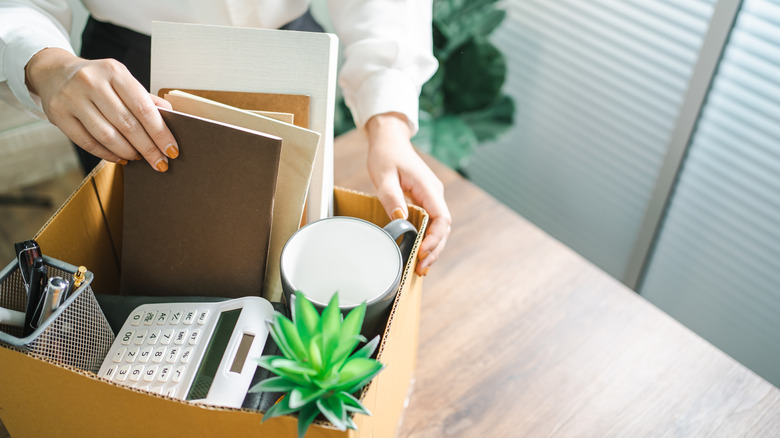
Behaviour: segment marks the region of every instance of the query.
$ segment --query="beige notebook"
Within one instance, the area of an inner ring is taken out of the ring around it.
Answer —
[[[160,174],[144,161],[131,162],[125,166],[123,228],[120,291],[122,295],[240,297],[260,294],[263,286],[270,236],[274,198],[282,140],[278,137],[160,108],[160,113],[179,144],[180,155],[169,163],[168,171]]]
[[[173,90],[163,97],[172,104],[173,110],[270,134],[282,138],[282,146],[275,197],[269,254],[263,296],[270,301],[280,301],[282,296],[279,263],[281,251],[286,242],[298,229],[302,216],[320,136],[318,133],[292,125],[177,90]]]

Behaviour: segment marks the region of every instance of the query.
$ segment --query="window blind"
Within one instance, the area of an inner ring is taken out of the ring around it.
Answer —
[[[640,291],[643,296],[775,385],[780,386],[780,1],[745,0],[742,6],[695,131]]]
[[[617,278],[622,279],[663,159],[715,1],[705,0],[680,2],[604,0],[578,1],[511,0],[503,3],[509,15],[492,39],[506,57],[509,70],[505,89],[515,100],[517,109],[513,129],[497,141],[480,147],[466,169],[472,181]]]

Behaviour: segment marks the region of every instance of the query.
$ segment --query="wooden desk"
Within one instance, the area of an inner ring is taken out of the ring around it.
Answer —
[[[425,279],[416,381],[400,430],[400,437],[507,437],[712,436],[735,437],[780,436],[780,391],[714,347],[596,267],[453,172],[435,162],[427,160],[445,184],[447,200],[453,217],[453,230],[447,248]],[[365,149],[361,136],[352,133],[336,141],[336,184],[374,193],[366,172]]]

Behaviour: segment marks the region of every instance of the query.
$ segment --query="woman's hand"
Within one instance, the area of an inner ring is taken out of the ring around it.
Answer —
[[[129,160],[145,159],[152,167],[161,172],[168,170],[168,158],[177,158],[179,150],[176,141],[161,117],[156,105],[171,108],[170,104],[164,100],[149,94],[121,63],[113,59],[95,60],[85,60],[59,48],[46,48],[32,57],[25,69],[28,88],[40,97],[43,109],[49,120],[79,146],[97,157],[124,164]]]
[[[424,277],[431,266],[438,258],[445,245],[451,230],[451,217],[444,198],[443,184],[415,151],[410,141],[411,133],[405,116],[395,113],[387,113],[374,116],[365,124],[369,142],[368,167],[369,173],[377,190],[379,199],[390,217],[394,219],[408,217],[408,211],[404,195],[408,194],[412,201],[427,210],[431,220],[428,226],[425,237],[420,247],[416,272]]]

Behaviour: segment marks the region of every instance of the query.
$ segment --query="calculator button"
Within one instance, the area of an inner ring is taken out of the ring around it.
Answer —
[[[179,354],[181,350],[180,351],[180,347],[171,347],[166,358],[166,362],[169,363],[175,363],[178,359]]]
[[[129,331],[125,331],[122,335],[121,344],[124,345],[129,345],[131,342],[133,338],[135,332],[132,330],[127,330]]]
[[[131,369],[129,377],[131,381],[132,381],[136,382],[140,380],[143,373],[144,367],[143,365],[136,365]]]
[[[172,381],[175,383],[179,383],[181,381],[186,370],[186,366],[180,366],[176,368],[176,369],[173,373],[172,377]]]
[[[151,330],[148,335],[146,339],[146,344],[149,345],[155,345],[158,341],[160,337],[161,331],[162,330]]]
[[[161,335],[161,339],[160,342],[162,345],[166,345],[170,344],[170,343],[173,338],[175,330],[173,329],[167,329],[169,330],[164,330]]]
[[[182,354],[181,357],[181,363],[187,364],[190,360],[193,353],[193,347],[189,347],[184,349]]]
[[[164,365],[166,366],[161,367],[157,377],[157,380],[164,383],[168,381],[171,375],[173,366],[169,365]]]
[[[175,345],[180,345],[184,344],[187,338],[188,331],[185,329],[178,331],[174,340]]]
[[[144,313],[145,312],[141,311],[133,314],[130,319],[132,327],[133,326],[138,326],[142,321]]]
[[[166,395],[170,397],[175,398],[176,397],[177,389],[176,387],[171,387],[173,388],[169,388],[165,394]]]
[[[117,371],[118,365],[112,365],[104,370],[101,376],[108,379],[111,379]]]
[[[185,325],[191,325],[195,320],[196,315],[197,317],[197,311],[193,310],[191,311],[187,311],[185,312],[185,316],[183,321]]]
[[[144,325],[152,325],[156,317],[157,313],[156,311],[148,311],[144,316]]]
[[[158,314],[157,318],[156,323],[158,325],[165,325],[167,322],[170,312],[171,311],[162,311]]]
[[[201,330],[197,329],[192,332],[187,342],[191,345],[196,345],[200,335]]]
[[[165,390],[163,387],[159,386],[157,387],[153,387],[149,388],[149,391],[158,394],[164,394]]]
[[[161,363],[165,356],[166,348],[167,347],[157,347],[159,348],[155,349],[152,355],[152,362],[157,363]]]
[[[122,365],[118,370],[115,379],[117,381],[125,381],[130,373],[131,365]]]
[[[119,363],[123,361],[124,356],[127,351],[127,347],[123,347],[115,351],[112,357],[112,361],[115,363]]]
[[[143,378],[144,381],[148,382],[152,382],[156,376],[158,370],[158,366],[154,365],[149,367],[148,367],[144,373]]]
[[[139,353],[139,359],[138,357],[139,362],[144,363],[148,362],[151,357],[153,349],[152,347],[146,347],[142,349],[141,349]]]
[[[136,333],[134,337],[134,344],[137,345],[143,345],[148,332],[147,330],[141,330],[137,332]]]
[[[201,325],[205,324],[207,320],[209,312],[209,310],[204,310],[199,313],[197,320],[197,324]]]
[[[178,310],[177,311],[173,311],[171,314],[171,318],[169,322],[170,325],[178,325],[181,320],[184,311]]]
[[[128,349],[128,350],[125,357],[125,362],[130,363],[136,362],[135,361],[138,356],[139,351],[140,347],[135,347]]]

